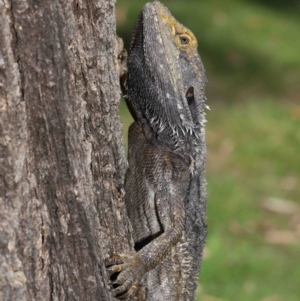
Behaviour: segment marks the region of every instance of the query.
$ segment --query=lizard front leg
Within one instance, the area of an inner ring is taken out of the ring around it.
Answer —
[[[157,222],[160,226],[160,236],[156,233],[152,233],[154,238],[134,255],[130,256],[117,255],[117,264],[110,266],[108,269],[110,275],[120,272],[113,284],[113,286],[119,285],[111,290],[113,294],[119,298],[129,298],[134,295],[143,276],[163,261],[167,254],[180,238],[184,227],[184,219],[185,215],[183,205],[183,200],[188,189],[189,175],[188,163],[180,156],[160,146],[154,146],[148,143],[144,136],[135,137],[143,146],[137,145],[134,159],[129,160],[130,164],[128,173],[129,179],[127,181],[131,187],[127,187],[127,191],[130,196],[126,201],[127,209],[136,237],[140,236],[141,226],[136,219],[142,220],[142,223],[152,223],[150,216],[157,215]],[[146,197],[143,188],[152,189],[154,193],[154,207],[150,205],[151,199],[148,205],[146,201],[140,198]],[[147,210],[144,217],[138,216],[142,210]],[[137,193],[130,193],[129,189],[136,192]],[[152,210],[156,212],[149,212]]]
[[[111,277],[115,273],[121,272],[112,284],[117,287],[112,290],[114,296],[124,297],[128,298],[134,295],[140,282],[145,274],[146,273],[154,268],[163,261],[168,252],[178,241],[181,237],[184,225],[184,213],[182,201],[182,198],[176,200],[176,196],[171,197],[172,195],[169,190],[164,197],[156,197],[158,214],[164,231],[161,235],[142,248],[139,252],[132,256],[120,255],[114,256],[120,263],[107,268]],[[178,204],[171,204],[174,206],[168,206],[169,204],[165,202],[173,202]],[[167,189],[166,187],[165,190],[174,186],[169,184]],[[170,198],[166,199],[168,194]]]

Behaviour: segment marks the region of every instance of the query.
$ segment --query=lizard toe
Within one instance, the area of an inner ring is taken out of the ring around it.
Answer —
[[[107,272],[108,272],[110,278],[113,274],[123,271],[121,270],[123,270],[123,266],[122,264],[120,265],[114,265],[107,268]]]
[[[119,299],[125,294],[126,294],[131,285],[132,281],[128,279],[121,285],[120,285],[112,290],[113,297],[114,296],[119,298]],[[128,297],[124,297],[124,299],[126,298]],[[120,294],[121,296],[119,296]]]
[[[134,299],[133,298],[137,291],[138,287],[137,285],[133,284],[128,290],[126,296],[126,300],[130,301]]]
[[[105,259],[105,267],[108,268],[114,265],[119,265],[124,263],[124,258],[125,260],[126,256],[122,254],[112,254],[109,258]]]
[[[132,282],[132,278],[130,274],[126,271],[126,270],[122,272],[118,275],[117,279],[113,282],[113,285],[120,285],[124,283],[128,280]]]

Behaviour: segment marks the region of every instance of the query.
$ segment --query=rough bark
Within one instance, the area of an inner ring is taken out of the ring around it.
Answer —
[[[115,17],[113,0],[0,0],[0,293],[0,300],[113,300],[109,293],[103,261],[109,254],[127,251],[132,246],[123,201],[123,184],[126,165],[118,108],[120,95],[116,65]]]

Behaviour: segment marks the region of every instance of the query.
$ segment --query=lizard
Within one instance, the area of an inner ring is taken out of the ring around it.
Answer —
[[[114,254],[107,263],[107,270],[112,283],[112,293],[115,298],[133,300],[141,284],[145,289],[145,301],[194,301],[198,277],[206,236],[206,150],[204,126],[205,122],[205,90],[206,80],[205,71],[197,49],[197,41],[193,33],[174,18],[166,7],[157,0],[146,4],[139,15],[133,32],[127,66],[128,70],[124,89],[125,93],[124,97],[134,120],[129,129],[129,139],[128,168],[125,179],[125,204],[132,227],[135,250],[135,254]]]

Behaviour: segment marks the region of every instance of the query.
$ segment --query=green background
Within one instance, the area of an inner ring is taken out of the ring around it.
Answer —
[[[208,80],[207,91],[207,103],[211,109],[207,114],[206,136],[208,149],[207,173],[208,181],[208,238],[197,295],[199,301],[300,301],[300,295],[300,84],[300,1],[200,0],[178,1],[163,1],[177,19],[194,32],[198,40],[200,55],[205,66]],[[117,1],[118,35],[124,38],[127,50],[131,33],[138,14],[147,1]],[[127,144],[127,129],[132,120],[122,100],[120,110],[124,126],[124,139]]]

